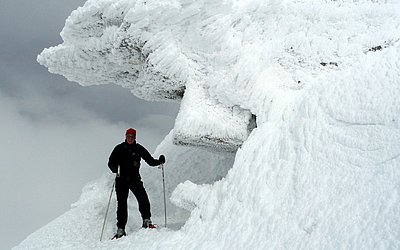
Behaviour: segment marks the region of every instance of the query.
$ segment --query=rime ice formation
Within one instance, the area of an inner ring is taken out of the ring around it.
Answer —
[[[166,164],[170,184],[168,192],[172,227],[155,232],[134,229],[140,224],[131,220],[127,238],[111,242],[100,242],[93,230],[101,227],[106,197],[113,178],[109,175],[87,186],[73,209],[27,238],[16,249],[110,249],[349,249],[400,249],[400,243],[400,83],[400,3],[396,1],[326,1],[287,0],[211,1],[164,1],[92,0],[71,14],[62,33],[64,44],[44,50],[37,60],[52,72],[61,74],[84,85],[114,83],[128,88],[136,95],[149,100],[181,100],[181,108],[174,128],[157,150],[156,154],[164,152],[169,160]],[[160,183],[155,181],[149,185],[156,220],[163,221]],[[172,143],[204,147],[218,153],[176,146]],[[158,171],[143,168],[152,181],[157,179]],[[116,224],[110,217],[109,225]]]
[[[182,105],[174,131],[174,143],[179,144],[209,147],[213,150],[233,152],[241,145],[255,125],[254,119],[249,112],[234,104],[225,105],[210,95],[208,77],[221,63],[214,62],[224,57],[221,53],[232,53],[223,49],[224,43],[219,44],[219,30],[208,30],[213,27],[214,11],[219,10],[223,11],[226,6],[219,3],[205,2],[196,3],[167,1],[161,2],[135,1],[88,1],[85,6],[74,11],[68,19],[61,35],[65,43],[45,50],[38,56],[38,62],[48,67],[50,72],[64,75],[67,79],[86,85],[114,83],[130,89],[138,97],[148,100],[180,101],[183,97]],[[200,20],[204,15],[212,19],[204,22]],[[191,125],[191,130],[186,129],[189,121]],[[193,115],[193,108],[198,111]]]

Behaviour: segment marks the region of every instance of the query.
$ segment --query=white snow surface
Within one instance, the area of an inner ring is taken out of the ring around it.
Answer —
[[[70,15],[62,34],[65,43],[43,51],[37,60],[49,69],[83,85],[113,83],[128,87],[134,94],[149,100],[179,100],[183,96],[175,127],[156,150],[155,155],[166,154],[166,171],[169,227],[154,231],[139,229],[140,223],[134,198],[130,197],[130,216],[127,230],[128,236],[116,241],[98,241],[113,177],[110,173],[86,186],[79,201],[65,214],[31,235],[14,249],[400,249],[400,59],[400,1],[262,0],[246,1],[171,0],[167,1],[90,0]],[[141,172],[152,203],[153,221],[163,225],[163,196],[160,170],[143,167]],[[115,197],[113,200],[106,230],[107,238],[115,231]],[[209,150],[174,145],[174,143],[205,147]],[[256,117],[257,127],[252,130],[252,116]]]

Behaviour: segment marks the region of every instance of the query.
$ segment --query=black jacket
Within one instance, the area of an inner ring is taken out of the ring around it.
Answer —
[[[115,147],[110,156],[108,164],[109,167],[113,173],[117,173],[118,169],[118,166],[120,166],[120,177],[126,179],[140,179],[139,169],[141,159],[143,159],[151,166],[156,166],[162,164],[161,160],[154,159],[151,155],[143,146],[139,144],[135,141],[134,144],[129,144],[125,141]]]

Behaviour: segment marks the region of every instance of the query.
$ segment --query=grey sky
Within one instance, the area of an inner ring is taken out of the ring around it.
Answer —
[[[59,34],[64,25],[64,21],[72,11],[85,2],[80,0],[59,1],[49,0],[33,1],[11,0],[0,0],[0,160],[1,158],[0,192],[2,212],[0,216],[0,232],[2,236],[1,249],[8,249],[22,241],[25,237],[69,209],[70,204],[77,200],[83,185],[107,172],[106,161],[113,147],[123,139],[124,130],[128,125],[138,129],[138,140],[151,151],[172,128],[178,109],[178,104],[147,102],[134,97],[128,90],[112,85],[85,87],[69,82],[63,77],[51,74],[36,62],[36,57],[44,48],[62,43]]]

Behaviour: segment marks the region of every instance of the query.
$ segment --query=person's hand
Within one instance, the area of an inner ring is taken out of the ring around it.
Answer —
[[[164,155],[160,155],[159,158],[160,163],[163,164],[165,163],[165,156]]]

